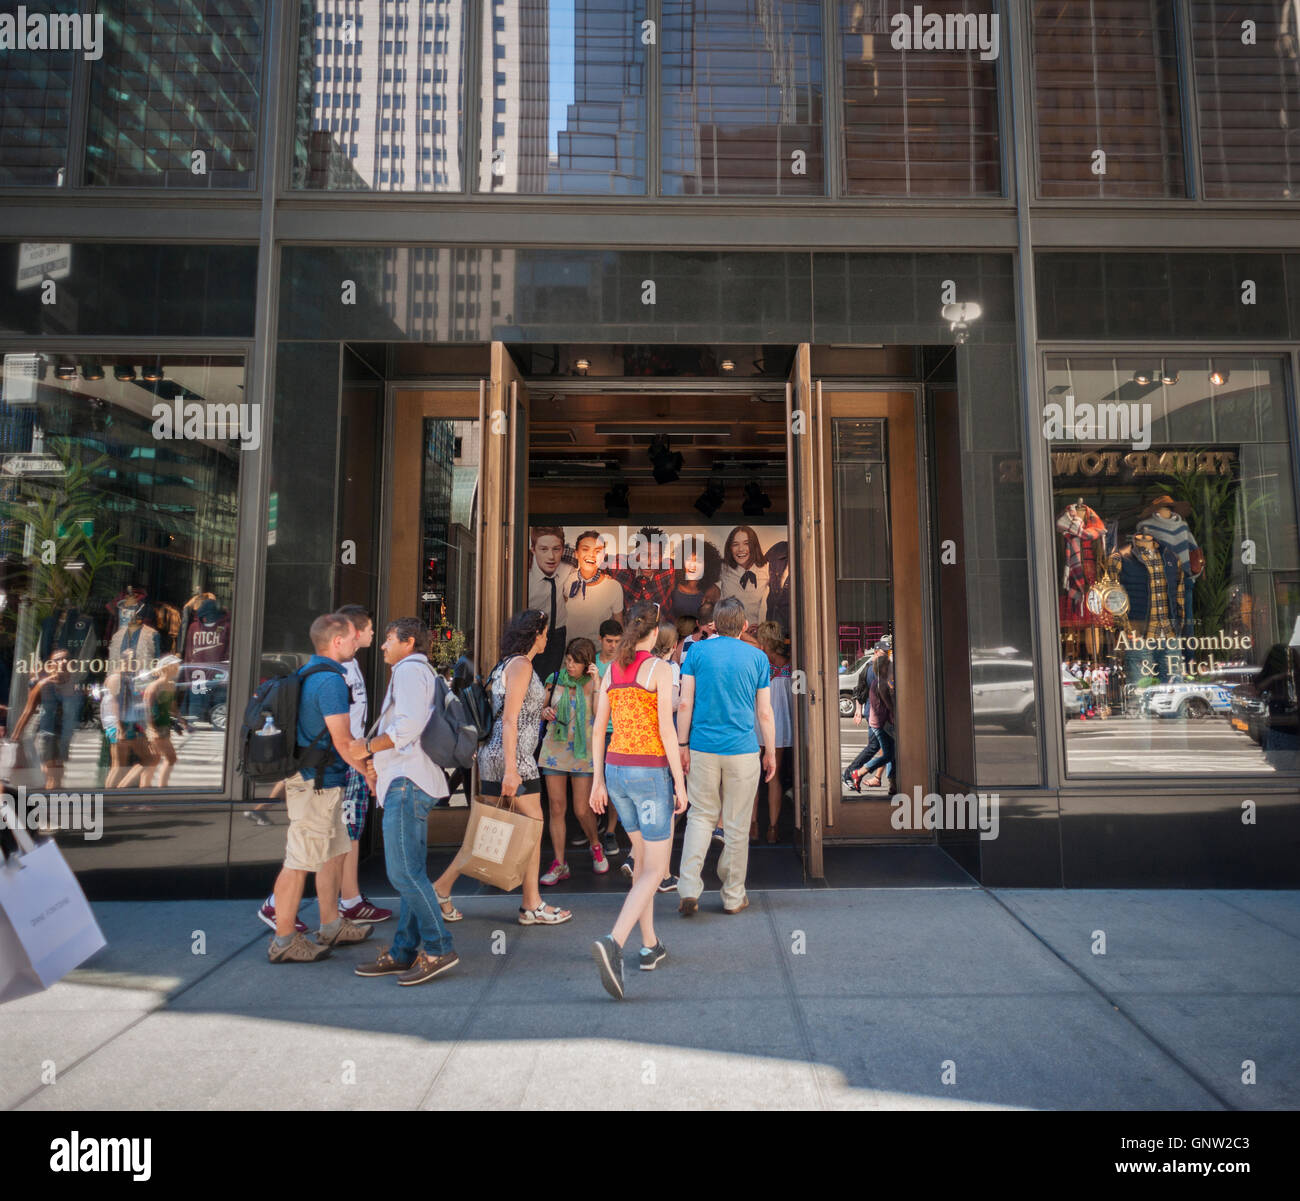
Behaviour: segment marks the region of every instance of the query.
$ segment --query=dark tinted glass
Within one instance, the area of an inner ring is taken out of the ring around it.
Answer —
[[[256,161],[264,19],[261,0],[107,0],[99,6],[104,18],[104,56],[92,66],[85,174],[88,183],[112,186],[188,188],[252,188]]]
[[[70,110],[75,49],[8,49],[0,53],[0,186],[32,185],[61,186],[59,171],[67,166]],[[94,24],[80,21],[74,30],[59,24],[58,45],[80,47],[80,53],[95,53]],[[74,14],[78,6],[74,0],[58,0],[42,7],[42,14]],[[15,15],[7,3],[0,10]],[[88,31],[91,38],[82,41]]]
[[[551,0],[523,5],[496,0],[483,0],[479,190],[506,193],[644,194],[646,185],[645,47],[641,44],[641,24],[645,17],[645,0]]]
[[[914,49],[903,28],[890,21],[897,10],[880,1],[840,0],[845,192],[851,195],[915,195],[996,196],[1001,194],[996,58],[1002,51],[1000,22],[993,40],[996,5],[987,0],[943,0],[926,4],[924,12],[952,19],[954,48]],[[906,49],[895,48],[895,41],[905,41]],[[959,32],[964,49],[956,49]]]
[[[224,246],[69,243],[0,243],[0,278],[17,281],[16,287],[0,288],[0,329],[32,334],[81,335],[253,337],[257,248],[253,246]]]
[[[1043,197],[1174,197],[1186,194],[1172,0],[1034,0],[1032,29],[1040,192]]]
[[[823,90],[821,14],[820,0],[665,0],[663,7],[663,161],[662,190],[667,195],[821,195],[824,191],[822,136]]]
[[[1300,199],[1300,17],[1294,6],[1271,0],[1227,4],[1220,0],[1190,0],[1201,144],[1207,197],[1216,198]],[[1246,20],[1254,24],[1253,32],[1242,28]]]
[[[363,0],[346,6],[327,0],[305,0],[301,7],[293,187],[330,191],[454,192],[462,190],[463,76],[466,4],[443,0],[417,0],[399,5]]]

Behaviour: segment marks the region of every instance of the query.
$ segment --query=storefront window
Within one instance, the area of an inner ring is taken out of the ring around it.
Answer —
[[[803,196],[824,194],[822,133],[823,80],[820,0],[774,0],[769,4],[756,4],[751,0],[712,0],[707,5],[688,0],[665,0],[663,7],[663,193],[669,195],[708,196]]]
[[[1035,0],[1032,16],[1033,59],[1040,190],[1043,197],[1180,197],[1186,195],[1173,0]]]
[[[477,542],[480,427],[474,420],[426,418],[423,423],[423,474],[420,499],[421,531],[421,584],[417,614],[433,637],[432,659],[439,668],[453,667],[461,655],[473,656],[475,632]]]
[[[484,0],[482,11],[479,190],[493,193],[645,194],[646,182],[645,46],[641,36],[646,10],[644,0],[553,0],[531,5],[512,5]]]
[[[964,45],[913,49],[910,34],[906,49],[894,48],[901,27],[888,19],[907,6],[887,7],[858,0],[840,0],[845,192],[850,195],[885,196],[1001,196],[997,78],[997,59],[1003,52],[995,5],[987,0],[930,0],[924,11],[954,19],[954,35],[959,31]]]
[[[9,785],[37,789],[221,789],[227,733],[238,484],[241,451],[261,444],[258,406],[243,405],[243,360],[203,356],[118,356],[5,353],[0,425],[0,720],[6,741],[3,776]]]
[[[90,106],[87,124],[86,179],[89,184],[123,187],[205,188],[251,188],[256,162],[264,24],[263,5],[259,0],[116,0],[98,5],[103,15],[103,59],[91,64]]]
[[[1215,774],[1291,772],[1298,769],[1296,687],[1300,656],[1300,559],[1283,359],[1242,355],[1152,355],[1048,357],[1044,433],[1050,441],[1057,551],[1060,681],[1069,771],[1078,774]]]
[[[358,0],[346,6],[324,0],[306,0],[301,4],[293,187],[310,191],[455,192],[462,191],[465,15],[470,6],[460,3],[385,4],[380,0]]]
[[[0,186],[61,186],[68,181],[60,175],[67,163],[74,57],[74,50],[27,49],[7,48],[0,55]],[[77,0],[57,0],[41,7],[49,14],[69,14],[77,11]]]

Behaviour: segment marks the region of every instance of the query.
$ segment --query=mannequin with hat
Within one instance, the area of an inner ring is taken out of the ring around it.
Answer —
[[[1186,638],[1192,635],[1193,606],[1192,601],[1194,581],[1204,572],[1204,556],[1186,522],[1191,510],[1190,503],[1175,500],[1167,494],[1162,494],[1149,502],[1140,515],[1136,528],[1137,533],[1151,537],[1177,559],[1183,583],[1183,617],[1179,633]]]

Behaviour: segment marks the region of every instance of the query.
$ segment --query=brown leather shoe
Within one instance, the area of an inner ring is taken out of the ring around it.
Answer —
[[[723,909],[724,914],[734,915],[749,907],[750,902],[747,896],[738,907],[729,909],[725,907]]]
[[[459,956],[454,952],[439,956],[430,956],[421,950],[410,968],[398,975],[398,983],[405,986],[419,984],[430,980],[455,966],[459,963]]]
[[[388,948],[383,948],[373,962],[363,964],[355,968],[355,975],[366,977],[377,976],[407,972],[414,964],[414,959],[406,963],[402,963],[394,959]]]
[[[678,911],[681,916],[689,918],[697,912],[698,908],[698,899],[683,897],[680,901]]]

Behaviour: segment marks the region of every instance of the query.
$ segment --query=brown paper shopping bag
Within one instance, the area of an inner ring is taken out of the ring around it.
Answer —
[[[515,798],[477,798],[471,802],[469,819],[463,844],[453,864],[456,870],[510,892],[522,883],[542,834],[543,821],[515,810]]]

